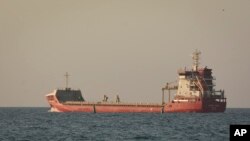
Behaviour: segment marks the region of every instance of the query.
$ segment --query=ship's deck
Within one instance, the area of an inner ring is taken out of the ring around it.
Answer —
[[[61,104],[68,105],[86,105],[84,106],[88,105],[105,106],[136,106],[141,107],[139,106],[148,107],[161,107],[162,105],[158,103],[132,103],[118,102],[120,103],[114,102],[86,102],[72,101],[68,101]]]

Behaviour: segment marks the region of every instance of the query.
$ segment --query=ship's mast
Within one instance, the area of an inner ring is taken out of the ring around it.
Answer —
[[[68,89],[68,82],[70,74],[69,76],[68,72],[67,71],[65,75],[64,75],[66,79],[66,89]]]
[[[196,49],[197,50],[193,53],[192,57],[193,61],[193,71],[197,71],[198,69],[200,57],[201,52]]]

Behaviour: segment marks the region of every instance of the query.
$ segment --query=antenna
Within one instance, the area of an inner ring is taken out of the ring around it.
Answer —
[[[69,75],[67,71],[65,75],[64,75],[66,79],[66,89],[68,89],[68,80],[70,75]]]
[[[200,63],[199,60],[200,60],[200,56],[201,52],[196,49],[194,53],[193,51],[192,57],[193,61],[193,70],[196,71],[197,71],[198,67]]]

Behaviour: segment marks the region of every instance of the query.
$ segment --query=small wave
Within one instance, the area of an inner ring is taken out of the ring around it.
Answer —
[[[145,135],[146,136],[140,135],[134,137],[131,139],[140,140],[156,140],[157,138],[157,137]]]

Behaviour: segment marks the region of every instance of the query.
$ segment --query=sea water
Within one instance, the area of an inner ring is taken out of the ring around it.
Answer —
[[[4,141],[77,141],[94,140],[101,141],[140,140],[152,140],[159,141],[163,140],[178,141],[198,140],[205,141],[220,141],[229,140],[229,124],[250,124],[250,109],[227,109],[225,113],[163,113],[165,114],[157,113],[77,113],[54,113],[48,112],[49,108],[0,108],[0,140]]]

